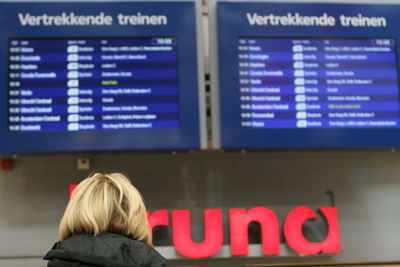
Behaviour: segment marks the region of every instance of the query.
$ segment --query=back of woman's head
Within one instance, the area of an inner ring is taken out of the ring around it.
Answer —
[[[100,173],[95,173],[81,182],[74,191],[70,200],[67,206],[59,227],[59,237],[61,241],[72,235],[81,233],[97,235],[102,232],[111,232],[129,236],[137,240],[151,245],[152,241],[151,232],[147,222],[146,209],[141,195],[138,191],[125,176],[119,173],[104,174]]]

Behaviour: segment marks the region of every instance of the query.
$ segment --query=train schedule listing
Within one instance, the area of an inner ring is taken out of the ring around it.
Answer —
[[[76,131],[99,130],[175,129],[180,127],[177,46],[177,37],[147,37],[145,38],[99,38],[9,39],[8,130],[10,131]]]
[[[339,38],[335,39],[313,38],[238,38],[238,60],[241,121],[241,127],[260,128],[375,128],[398,127],[400,118],[398,76],[395,39],[375,39],[369,38],[349,39]]]

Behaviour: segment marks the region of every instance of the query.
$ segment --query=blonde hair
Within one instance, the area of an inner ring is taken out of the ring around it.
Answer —
[[[150,245],[152,244],[152,234],[147,219],[146,210],[143,199],[140,193],[123,174],[117,173],[106,174],[100,173],[94,173],[80,183],[74,191],[61,220],[59,227],[59,238],[61,241],[76,233],[81,233],[97,235],[102,232],[112,232],[126,235]]]

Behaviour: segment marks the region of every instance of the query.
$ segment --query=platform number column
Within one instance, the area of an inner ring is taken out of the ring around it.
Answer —
[[[67,76],[67,87],[68,97],[67,101],[68,107],[68,131],[78,131],[79,129],[79,87],[78,89],[79,84],[78,75],[79,77],[78,68],[78,46],[72,43],[75,41],[69,41],[67,48],[67,62],[68,60],[67,69],[68,69]]]

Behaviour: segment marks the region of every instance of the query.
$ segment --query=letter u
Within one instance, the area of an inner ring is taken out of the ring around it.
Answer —
[[[176,249],[181,255],[192,258],[200,258],[209,257],[219,252],[223,244],[223,234],[222,211],[219,209],[206,209],[204,212],[204,239],[200,244],[192,241],[191,235],[190,210],[174,210],[172,213],[173,242]]]

